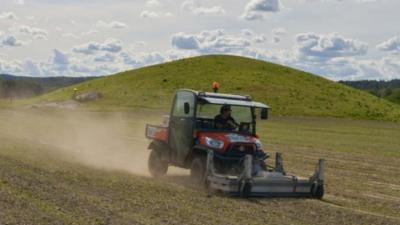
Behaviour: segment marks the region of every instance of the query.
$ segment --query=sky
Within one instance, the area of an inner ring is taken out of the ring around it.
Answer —
[[[225,54],[238,55],[272,62],[314,73],[332,80],[359,80],[363,79],[380,80],[400,79],[400,0],[394,0],[149,0],[0,0],[0,73],[40,77],[49,76],[90,76],[107,75],[123,71],[192,56],[212,54]]]

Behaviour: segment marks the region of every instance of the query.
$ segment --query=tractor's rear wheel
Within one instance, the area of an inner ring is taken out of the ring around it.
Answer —
[[[154,177],[160,177],[164,176],[167,172],[168,168],[168,162],[162,160],[160,151],[152,150],[149,157],[148,163],[148,167],[150,174]]]
[[[191,179],[194,184],[201,184],[204,182],[204,178],[206,169],[206,157],[204,156],[196,156],[193,160],[191,164],[190,175]]]

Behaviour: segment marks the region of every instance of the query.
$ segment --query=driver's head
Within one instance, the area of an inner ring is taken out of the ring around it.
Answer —
[[[220,110],[220,113],[225,116],[229,116],[231,112],[231,108],[230,105],[223,105]]]

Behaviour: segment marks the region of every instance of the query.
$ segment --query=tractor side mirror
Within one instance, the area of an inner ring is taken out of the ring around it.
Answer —
[[[264,120],[268,119],[268,109],[266,108],[262,108],[261,111],[261,119]]]
[[[188,102],[185,102],[184,105],[184,112],[185,114],[189,114],[190,110],[190,106]]]

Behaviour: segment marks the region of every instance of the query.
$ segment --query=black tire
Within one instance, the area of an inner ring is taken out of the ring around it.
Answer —
[[[325,185],[321,184],[317,186],[317,191],[316,189],[315,197],[318,199],[322,199],[324,195],[324,186]]]
[[[320,199],[322,199],[324,194],[324,185],[322,184],[318,184],[317,187],[315,183],[312,187],[313,192],[312,194],[315,198]]]
[[[204,177],[206,170],[206,157],[204,156],[198,156],[194,158],[191,164],[190,175],[191,179],[193,183],[198,185],[203,183],[204,181]]]
[[[150,174],[154,177],[160,177],[164,176],[167,172],[168,168],[168,162],[162,160],[161,158],[161,154],[160,152],[152,149],[148,160],[148,167]]]

